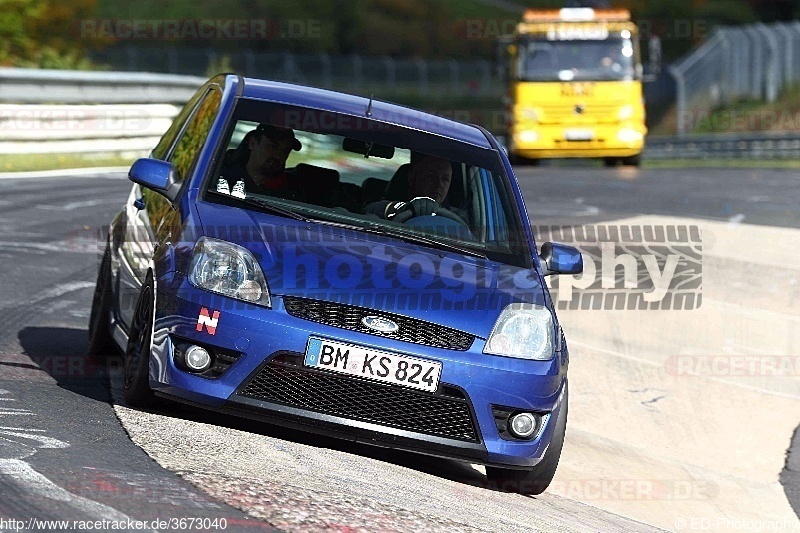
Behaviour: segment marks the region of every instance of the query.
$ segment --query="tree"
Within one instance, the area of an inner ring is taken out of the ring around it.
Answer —
[[[0,0],[0,65],[5,66],[56,68],[87,68],[91,65],[85,58],[84,51],[95,42],[80,36],[80,21],[92,15],[95,7],[95,0],[73,0],[69,2],[60,2],[56,0]]]

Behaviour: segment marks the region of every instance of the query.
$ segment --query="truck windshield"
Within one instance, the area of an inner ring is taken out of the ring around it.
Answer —
[[[631,80],[635,77],[634,49],[631,39],[613,38],[602,40],[580,40],[572,41],[528,40],[519,42],[518,69],[518,78],[522,81],[597,81]]]

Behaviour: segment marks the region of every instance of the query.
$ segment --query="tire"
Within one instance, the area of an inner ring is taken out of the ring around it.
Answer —
[[[633,156],[627,157],[622,159],[622,164],[625,166],[632,166],[637,167],[641,166],[641,153]]]
[[[155,396],[149,385],[149,368],[151,348],[154,302],[154,294],[152,278],[148,276],[147,280],[142,288],[138,298],[128,337],[128,341],[124,358],[123,387],[124,397],[128,405],[135,407],[149,407],[155,403]]]
[[[109,319],[112,287],[111,282],[111,263],[109,247],[107,243],[98,272],[88,327],[88,336],[87,355],[94,356],[101,360],[105,360],[108,356],[117,354],[119,350],[114,341],[109,328]]]
[[[540,166],[541,159],[529,158],[515,154],[510,156],[510,161],[513,165],[522,167],[523,166]]]
[[[524,494],[537,495],[545,491],[550,484],[556,472],[563,446],[567,423],[568,403],[568,388],[565,382],[565,390],[562,407],[560,411],[551,443],[541,461],[531,469],[527,470],[510,469],[488,466],[486,468],[487,478],[491,485],[502,491]]]
[[[609,167],[616,167],[618,162],[618,158],[612,157],[604,157],[603,160],[604,166]]]

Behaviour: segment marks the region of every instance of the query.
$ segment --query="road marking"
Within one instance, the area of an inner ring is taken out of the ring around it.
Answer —
[[[67,503],[72,507],[89,515],[99,520],[105,519],[110,521],[127,522],[131,520],[129,516],[110,506],[76,495],[57,485],[43,475],[32,468],[27,462],[16,459],[0,459],[0,474],[8,477],[19,483],[24,490],[36,496]],[[151,529],[145,531],[156,531]]]
[[[72,253],[94,253],[98,252],[96,241],[89,241],[84,238],[82,246],[78,247],[79,241],[59,241],[48,243],[29,243],[7,242],[0,242],[0,249],[5,248],[11,248],[26,251]]]
[[[0,475],[9,478],[18,484],[20,490],[32,496],[62,502],[96,520],[107,520],[121,522],[127,522],[131,521],[129,516],[110,506],[73,494],[38,472],[28,463],[20,458],[1,458],[0,463]],[[31,456],[38,449],[63,449],[69,447],[69,443],[41,434],[46,430],[0,426],[0,441],[5,441],[31,451]],[[0,411],[0,415],[9,414],[33,415],[34,413],[24,409],[13,409],[7,408]],[[29,444],[19,442],[5,437],[30,440],[37,442],[33,449]],[[0,389],[0,395],[7,395],[9,391]]]
[[[59,211],[69,211],[84,207],[89,207],[97,205],[113,203],[117,199],[109,199],[102,198],[98,199],[88,200],[83,201],[71,202],[59,205],[38,204],[34,207],[41,209]]]
[[[38,448],[60,449],[69,447],[69,444],[54,438],[31,433],[28,431],[44,431],[39,429],[30,430],[26,428],[10,428],[0,427],[0,435],[19,437],[40,442],[41,444]]]

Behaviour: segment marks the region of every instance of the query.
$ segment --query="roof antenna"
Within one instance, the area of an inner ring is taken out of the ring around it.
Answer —
[[[370,99],[367,107],[365,111],[365,115],[369,118],[372,114],[373,93],[371,93]]]

